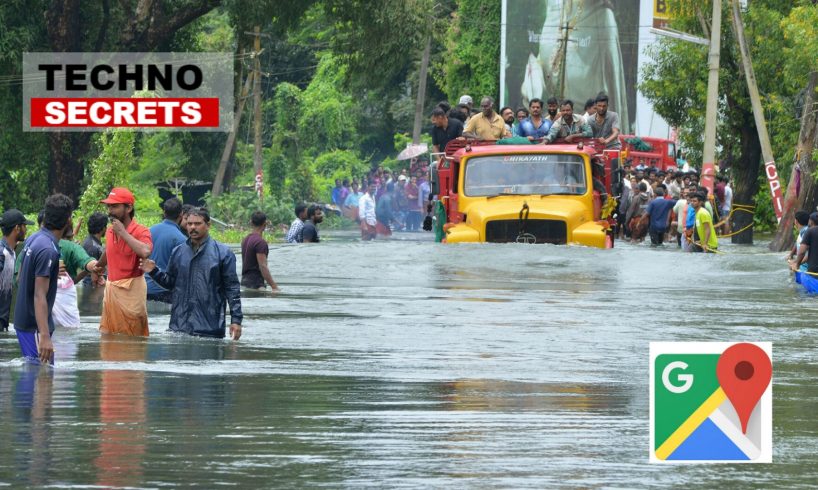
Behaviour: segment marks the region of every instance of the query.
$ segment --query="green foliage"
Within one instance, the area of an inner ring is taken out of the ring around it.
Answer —
[[[431,16],[434,6],[433,0],[324,0],[322,3],[326,17],[332,22],[333,33],[329,40],[332,51],[349,70],[344,75],[351,84],[371,89],[395,86],[405,77],[411,61],[418,59],[427,33],[431,31]],[[492,77],[497,78],[497,71]]]
[[[91,181],[82,195],[79,206],[79,216],[86,218],[96,211],[102,211],[104,207],[98,201],[104,199],[113,187],[126,185],[128,181],[128,170],[133,162],[136,135],[136,131],[125,129],[115,129],[102,132],[99,138],[100,151],[97,157],[91,161],[88,170],[91,176]]]
[[[314,153],[338,149],[348,149],[356,147],[357,141],[356,123],[360,117],[359,108],[351,95],[343,90],[343,82],[346,75],[346,67],[339,63],[337,58],[330,54],[325,54],[321,59],[315,76],[301,96],[301,113],[298,123],[299,141]]]
[[[803,89],[810,66],[815,66],[816,41],[815,28],[814,6],[804,7],[814,12],[799,11],[792,3],[779,0],[757,0],[750,3],[743,17],[747,39],[774,154],[780,175],[786,180],[791,170],[791,164],[799,130],[796,102],[798,92]],[[657,112],[673,126],[677,127],[681,142],[693,165],[699,167],[701,161],[707,86],[707,48],[680,41],[663,39],[649,49],[653,61],[642,67],[640,89],[653,104]],[[759,230],[775,226],[766,178],[759,173],[762,161],[754,161],[753,138],[748,136],[754,129],[752,111],[731,18],[730,4],[725,4],[723,15],[719,85],[719,124],[717,129],[718,159],[732,162],[733,177],[742,177],[735,188],[737,200],[749,201],[755,188],[759,189],[755,196],[757,202],[755,220]],[[703,37],[696,10],[708,13],[711,5],[691,0],[678,0],[670,4],[675,13],[672,28]]]
[[[158,182],[182,176],[182,169],[189,164],[189,156],[182,145],[178,138],[174,138],[172,133],[164,131],[152,133],[146,133],[140,139],[138,145],[140,156],[134,180],[138,182]]]
[[[331,190],[334,185],[335,179],[343,179],[362,176],[370,170],[371,166],[369,162],[361,158],[354,152],[347,150],[336,150],[319,155],[312,163],[311,167],[314,177],[314,187],[320,191],[318,197],[320,201],[328,203],[331,202]]]
[[[264,211],[271,223],[276,224],[290,223],[293,216],[292,206],[286,202],[268,197],[261,202],[253,191],[233,191],[235,192],[224,193],[217,197],[213,197],[208,194],[205,198],[211,216],[227,223],[243,227],[249,226],[251,214],[257,210]]]
[[[450,101],[455,101],[463,94],[469,94],[476,100],[483,96],[493,96],[497,101],[499,94],[499,79],[501,2],[487,2],[483,0],[456,0],[457,7],[446,35],[446,55],[435,65],[435,79],[448,95]]]

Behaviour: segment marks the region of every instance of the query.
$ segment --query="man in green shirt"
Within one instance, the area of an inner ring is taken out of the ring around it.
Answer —
[[[59,240],[60,260],[64,268],[59,277],[57,287],[57,292],[52,313],[56,326],[69,327],[80,327],[80,317],[78,308],[76,284],[80,282],[87,274],[93,271],[97,263],[95,259],[88,255],[82,246],[73,241],[73,229],[69,227],[66,236]]]
[[[690,200],[691,205],[695,211],[695,228],[699,241],[694,243],[693,250],[699,252],[707,252],[714,253],[718,247],[718,240],[713,223],[712,216],[708,210],[704,208],[704,204],[706,197],[700,193],[696,193]]]

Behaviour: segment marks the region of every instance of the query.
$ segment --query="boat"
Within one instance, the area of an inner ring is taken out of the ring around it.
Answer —
[[[798,270],[795,274],[795,281],[803,286],[807,293],[814,294],[818,294],[818,276],[807,273]]]

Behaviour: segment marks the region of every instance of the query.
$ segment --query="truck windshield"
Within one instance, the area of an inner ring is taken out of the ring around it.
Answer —
[[[500,155],[473,157],[467,161],[464,179],[464,195],[469,196],[528,195],[539,195],[562,194],[583,195],[586,191],[586,181],[584,161],[580,155],[562,154],[540,154],[518,155]]]

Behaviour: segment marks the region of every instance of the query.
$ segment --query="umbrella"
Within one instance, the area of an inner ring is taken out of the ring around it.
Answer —
[[[405,149],[398,154],[397,160],[405,160],[417,157],[427,152],[428,148],[427,144],[423,143],[417,144],[413,144],[409,143]]]

